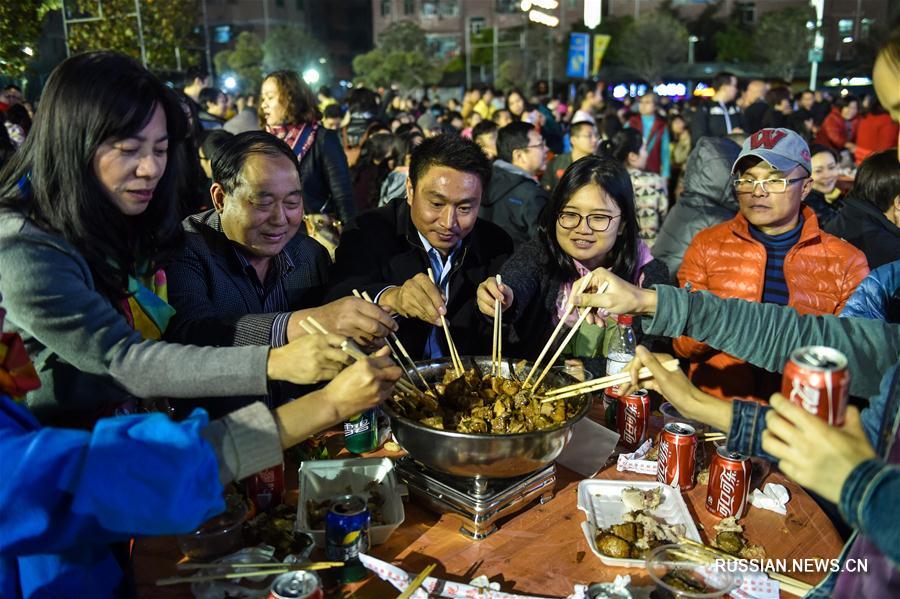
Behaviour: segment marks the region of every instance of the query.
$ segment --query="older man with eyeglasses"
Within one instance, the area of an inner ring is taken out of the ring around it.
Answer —
[[[821,230],[814,212],[802,202],[812,189],[810,153],[806,143],[795,131],[779,129],[762,129],[746,139],[732,169],[734,190],[740,211],[733,219],[704,230],[696,236],[687,250],[678,275],[680,285],[693,291],[706,290],[722,297],[786,305],[806,314],[839,314],[847,300],[868,272],[865,256],[850,244]],[[674,342],[675,352],[690,360],[690,375],[693,382],[706,392],[725,399],[736,397],[766,399],[779,388],[780,376],[762,370],[690,338],[680,337]]]

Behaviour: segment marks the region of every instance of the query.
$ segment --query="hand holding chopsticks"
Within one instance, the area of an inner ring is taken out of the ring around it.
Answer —
[[[407,351],[395,333],[390,332],[388,344],[395,360],[401,367],[409,382],[415,387],[416,383],[412,379],[409,374],[410,369],[416,373],[424,388],[430,391],[432,390],[430,386],[424,378]],[[375,303],[366,291],[361,293],[355,289],[353,291],[354,296],[373,304]]]
[[[346,339],[341,345],[341,350],[351,357],[355,360],[360,361],[367,359],[368,357],[356,344],[352,339]],[[310,335],[319,333],[326,335],[330,333],[313,317],[308,317],[306,321],[299,323]],[[403,391],[415,395],[423,393],[412,384],[399,378],[396,382],[396,386]]]

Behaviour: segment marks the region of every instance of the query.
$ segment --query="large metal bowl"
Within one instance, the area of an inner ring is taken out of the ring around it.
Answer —
[[[531,473],[553,462],[561,453],[571,438],[574,425],[585,415],[590,406],[591,398],[585,395],[574,399],[581,403],[575,416],[553,429],[517,434],[480,434],[438,430],[399,415],[386,403],[384,409],[391,419],[391,426],[398,443],[417,461],[440,472],[462,477],[509,478]],[[417,368],[428,382],[439,381],[450,366],[449,358],[417,363]],[[556,387],[577,382],[574,377],[556,369],[547,374],[546,384]],[[490,357],[462,357],[463,365],[468,369],[474,362],[484,372],[490,372]],[[504,361],[501,375],[509,376],[511,365]]]

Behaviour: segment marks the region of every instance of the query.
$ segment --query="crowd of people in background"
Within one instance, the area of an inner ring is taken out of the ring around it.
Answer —
[[[209,72],[194,68],[175,92],[132,60],[108,51],[73,56],[57,67],[34,111],[14,85],[0,94],[0,290],[8,328],[20,335],[36,367],[33,386],[21,391],[30,413],[9,402],[0,402],[0,426],[28,439],[54,428],[100,430],[106,422],[127,454],[132,433],[110,416],[160,409],[178,420],[147,420],[161,432],[129,457],[129,466],[173,450],[164,440],[177,435],[201,463],[161,464],[111,508],[91,494],[73,518],[65,491],[53,485],[38,509],[29,504],[21,473],[3,470],[16,484],[1,499],[28,517],[1,520],[0,595],[23,596],[21,584],[58,591],[66,588],[67,568],[88,573],[84,588],[120,583],[108,544],[134,533],[157,534],[188,530],[221,509],[220,485],[280,462],[281,450],[384,400],[401,374],[382,347],[384,338],[395,332],[417,361],[449,354],[439,325],[445,318],[464,355],[487,355],[495,301],[506,313],[510,355],[533,358],[560,319],[578,320],[568,302],[598,307],[562,354],[595,377],[604,374],[610,332],[621,314],[660,312],[667,317],[634,324],[643,343],[683,358],[684,380],[660,372],[655,385],[669,400],[726,430],[745,422],[728,443],[777,460],[782,448],[754,440],[760,401],[782,416],[770,356],[742,345],[750,335],[728,339],[714,314],[728,312],[749,332],[788,322],[792,339],[836,339],[856,367],[886,381],[865,418],[894,438],[897,418],[883,405],[900,401],[900,335],[900,164],[897,151],[900,102],[900,38],[896,32],[874,67],[875,96],[790,89],[789,84],[720,73],[711,82],[712,96],[672,100],[651,92],[615,100],[604,83],[583,82],[567,93],[480,86],[449,95],[411,95],[356,86],[340,99],[326,86],[315,91],[294,71],[269,72],[258,89],[233,96],[213,86]],[[841,485],[863,490],[894,459],[860,433],[854,473],[833,484],[808,483],[839,518],[871,537],[854,546],[865,554],[894,559],[897,526],[886,541],[865,516],[845,513]],[[140,488],[159,488],[181,498],[189,464],[210,485],[185,508],[155,522],[127,518]],[[90,447],[90,437],[56,436],[42,472],[93,473],[69,447]],[[842,325],[832,318],[803,338],[802,324],[824,315],[864,317],[875,323]],[[857,326],[881,353],[868,362],[870,345],[854,346],[842,332]],[[341,349],[349,338],[371,354],[355,363]],[[55,541],[48,524],[60,520],[72,534]],[[856,499],[865,505],[897,494],[878,490]],[[312,315],[330,332],[316,335],[302,325]],[[91,560],[78,553],[76,537],[94,543]],[[655,368],[654,358],[643,351],[637,361]],[[743,303],[791,308],[759,311]],[[873,380],[856,387],[874,397]],[[91,509],[104,510],[105,520],[90,520]]]

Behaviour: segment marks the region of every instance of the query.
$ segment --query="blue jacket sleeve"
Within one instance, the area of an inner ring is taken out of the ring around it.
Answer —
[[[840,315],[842,317],[852,317],[882,320],[887,320],[888,307],[891,297],[900,287],[900,260],[884,265],[873,271],[863,280],[848,300]]]
[[[207,425],[206,413],[198,409],[184,422],[174,422],[162,414],[145,414],[101,420],[92,432],[65,429],[41,428],[26,410],[5,397],[0,397],[0,505],[0,556],[19,556],[53,553],[91,544],[104,544],[140,535],[171,534],[190,531],[225,508],[214,450],[199,434]]]

